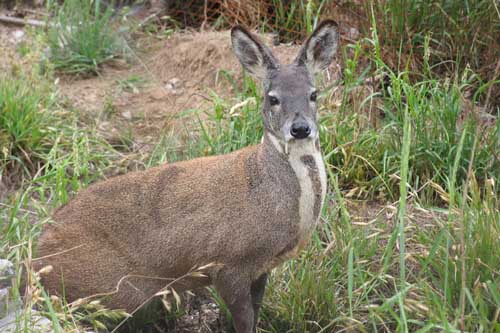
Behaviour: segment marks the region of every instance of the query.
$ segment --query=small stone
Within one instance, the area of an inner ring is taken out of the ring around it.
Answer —
[[[125,59],[121,59],[117,58],[115,59],[113,59],[107,62],[106,61],[106,65],[114,69],[120,70],[124,70],[129,68],[130,66],[126,60]]]
[[[167,82],[167,86],[170,85],[173,87],[171,88],[177,89],[182,88],[182,81],[178,78],[173,78]]]
[[[176,95],[182,94],[183,89],[183,84],[181,80],[177,78],[171,78],[165,85],[165,89],[170,93]]]
[[[26,33],[22,30],[21,30],[17,29],[19,30],[15,30],[12,32],[12,36],[14,40],[15,43],[20,42],[23,38],[25,34]]]
[[[29,320],[24,320],[25,316],[21,307],[20,307],[15,311],[10,312],[6,317],[0,318],[0,328],[2,333],[14,333],[27,331],[31,332],[48,333],[54,333],[51,320],[39,314],[36,310],[32,310],[31,313],[25,315],[29,316]]]
[[[131,120],[132,118],[132,113],[129,111],[125,111],[121,113],[122,117],[128,120]]]
[[[348,34],[348,38],[349,38],[353,40],[357,40],[359,38],[360,34],[359,32],[356,28],[352,27],[348,30],[347,36]]]
[[[8,260],[0,259],[0,289],[10,287],[11,285],[11,279],[15,276],[15,272],[13,264],[9,261]]]

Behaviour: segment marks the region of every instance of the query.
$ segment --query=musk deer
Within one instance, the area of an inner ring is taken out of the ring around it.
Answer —
[[[54,270],[42,276],[42,283],[50,293],[64,295],[68,301],[93,295],[110,294],[103,300],[107,306],[132,311],[164,287],[170,279],[182,276],[195,267],[216,263],[205,270],[204,276],[189,277],[175,282],[172,287],[179,291],[212,284],[225,301],[233,317],[237,333],[255,332],[258,314],[266,283],[267,272],[284,261],[296,255],[306,244],[319,217],[326,192],[326,173],[320,150],[316,109],[317,91],[314,85],[314,74],[328,67],[336,52],[338,44],[337,24],[332,20],[322,22],[303,45],[292,64],[281,65],[267,46],[243,27],[237,26],[232,29],[231,38],[235,54],[247,71],[263,82],[263,108],[264,136],[261,144],[248,147],[226,155],[200,158],[161,166],[112,178],[88,187],[54,213],[53,222],[45,227],[39,240],[35,270],[50,265]]]

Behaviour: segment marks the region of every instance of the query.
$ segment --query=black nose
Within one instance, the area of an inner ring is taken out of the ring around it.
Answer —
[[[294,138],[301,139],[307,138],[310,134],[311,130],[307,123],[303,122],[297,122],[299,123],[294,123],[291,128],[291,134]]]

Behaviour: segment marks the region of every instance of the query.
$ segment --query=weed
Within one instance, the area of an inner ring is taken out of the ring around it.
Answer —
[[[386,196],[392,200],[397,199],[398,187],[396,180],[400,179],[399,170],[405,114],[409,112],[412,131],[410,143],[409,168],[410,183],[414,184],[422,201],[433,203],[439,201],[439,194],[431,187],[432,182],[446,189],[448,178],[453,166],[456,149],[463,132],[471,128],[481,127],[482,136],[481,143],[478,147],[473,167],[477,177],[484,180],[493,177],[499,177],[500,163],[496,149],[498,142],[500,121],[496,118],[493,125],[485,125],[481,120],[479,115],[481,111],[475,108],[476,101],[467,102],[466,96],[469,88],[477,83],[477,77],[467,69],[456,81],[432,79],[412,80],[408,72],[393,73],[375,51],[372,56],[381,73],[388,78],[389,84],[387,91],[376,92],[362,98],[377,103],[384,117],[374,122],[371,107],[372,102],[360,107],[352,103],[360,98],[357,94],[357,88],[365,85],[364,80],[353,79],[356,68],[347,67],[344,83],[343,103],[338,112],[326,114],[322,122],[323,133],[322,140],[326,159],[335,166],[342,183],[354,184],[358,189],[358,194],[365,197]],[[460,185],[464,183],[468,161],[474,142],[474,134],[469,131],[465,138],[463,150],[465,154],[458,162],[457,181]],[[354,107],[359,112],[348,112]],[[346,59],[347,66],[351,63],[350,59]]]
[[[497,37],[500,32],[500,14],[498,4],[494,1],[447,1],[443,0],[433,1],[416,1],[391,0],[387,1],[365,1],[365,13],[372,13],[378,22],[377,28],[382,47],[386,52],[391,54],[391,60],[394,65],[393,70],[401,70],[410,63],[411,68],[417,71],[423,70],[426,65],[435,73],[445,73],[458,76],[465,68],[470,67],[479,73],[486,81],[495,80],[497,63],[500,45]],[[493,98],[499,98],[498,93]]]
[[[48,109],[53,102],[53,94],[43,83],[35,79],[21,75],[17,78],[3,75],[0,79],[0,142],[1,152],[0,164],[1,168],[0,177],[6,177],[8,172],[16,173],[15,170],[20,170],[28,174],[36,170],[42,154],[48,151],[50,128],[53,116]]]
[[[229,102],[212,93],[213,111],[207,112],[204,118],[197,114],[198,128],[186,128],[186,135],[190,144],[187,150],[189,151],[189,157],[202,156],[227,153],[260,142],[263,133],[262,122],[260,111],[260,89],[251,78],[246,76],[242,88],[238,88],[234,80],[228,73],[222,72],[221,75],[231,83],[235,89],[237,96],[235,100]]]
[[[66,73],[81,74],[88,73],[95,74],[99,72],[99,66],[107,61],[124,55],[126,51],[126,44],[113,27],[112,17],[113,13],[111,6],[107,6],[99,0],[67,0],[58,8],[55,21],[49,28],[47,32],[47,40],[50,51],[49,57],[55,69]]]
[[[279,42],[286,42],[290,41],[301,40],[313,31],[317,23],[327,1],[326,0],[316,1],[283,1],[271,0],[270,8],[274,8],[274,17],[270,19],[271,30],[278,32]]]
[[[143,87],[146,83],[146,80],[140,76],[136,75],[131,75],[126,78],[117,80],[116,82],[120,90],[123,91],[131,92],[135,94],[139,93],[139,88]]]

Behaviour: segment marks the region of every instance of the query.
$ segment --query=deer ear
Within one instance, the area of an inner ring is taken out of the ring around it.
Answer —
[[[326,20],[321,22],[311,35],[302,46],[295,60],[296,65],[306,66],[312,74],[322,71],[327,68],[337,51],[339,41],[338,26],[336,22],[332,20]]]
[[[231,38],[234,52],[245,69],[254,76],[260,79],[264,79],[269,71],[278,68],[278,62],[273,55],[270,49],[255,36],[241,26],[234,26],[231,31]]]

